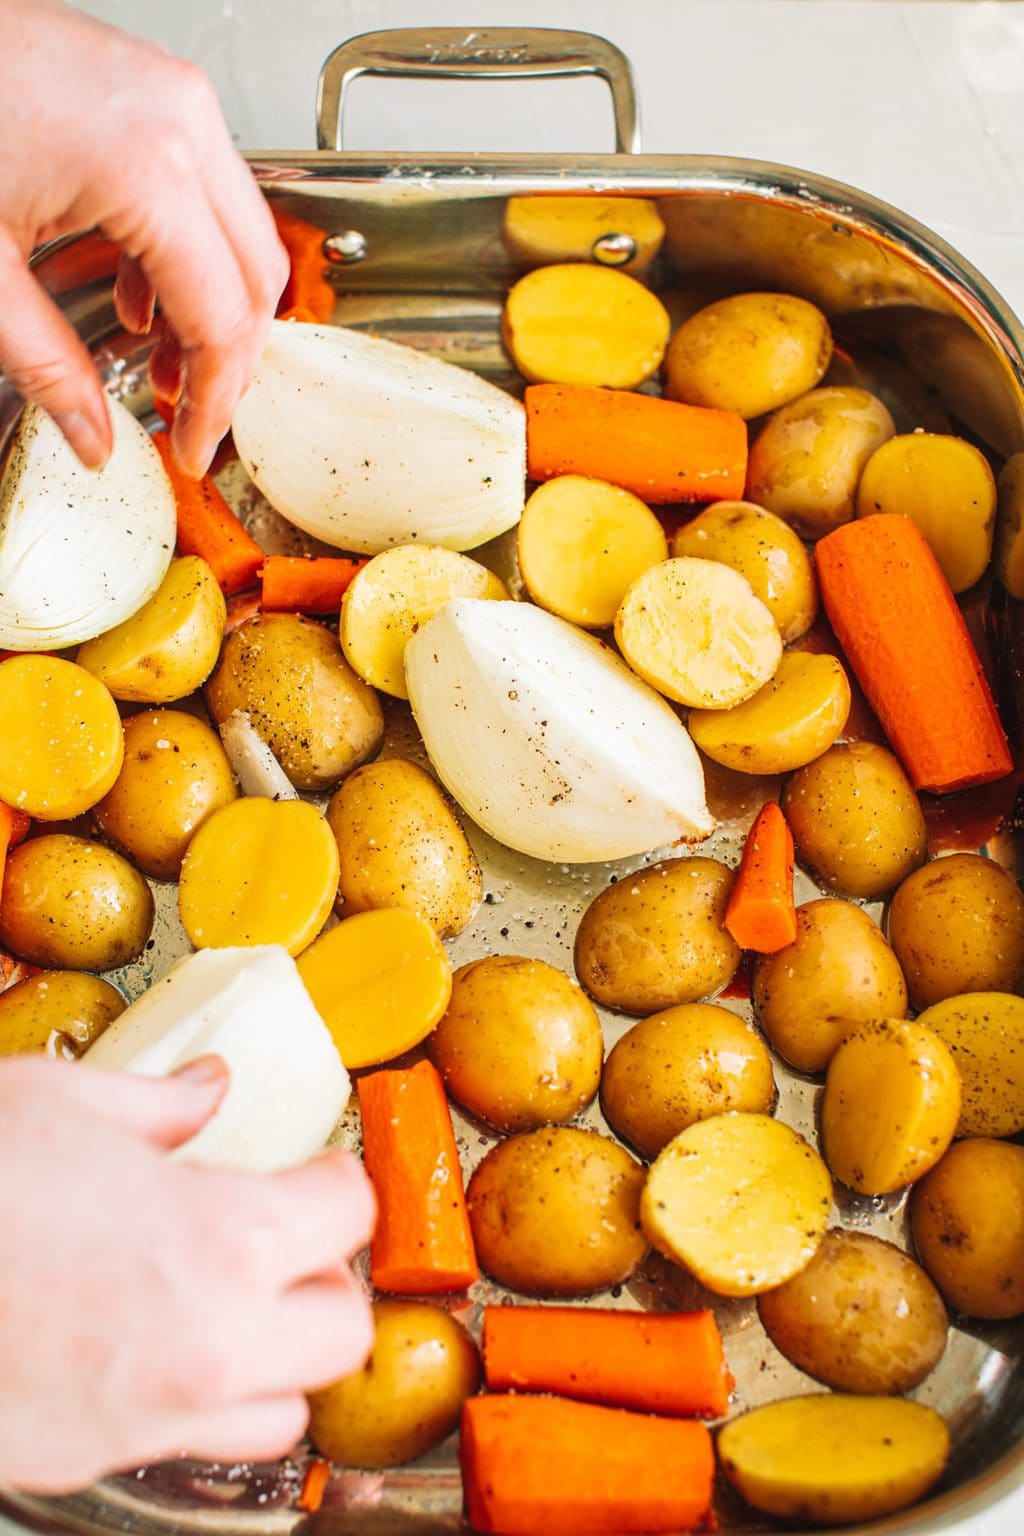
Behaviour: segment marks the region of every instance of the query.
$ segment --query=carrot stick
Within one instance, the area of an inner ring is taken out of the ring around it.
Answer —
[[[726,911],[725,926],[740,948],[766,954],[774,953],[795,941],[797,933],[796,914],[793,891],[794,847],[792,834],[777,802],[767,802],[758,814],[749,831]]]
[[[732,1380],[725,1362],[721,1337],[711,1310],[682,1313],[639,1313],[591,1308],[531,1305],[510,1307],[492,1306],[484,1308],[482,1337],[485,1377],[489,1388],[542,1391],[651,1412],[674,1415],[719,1417],[727,1413]]]
[[[462,1411],[460,1456],[468,1516],[475,1531],[503,1536],[568,1536],[572,1533],[647,1533],[690,1530],[709,1516],[715,1458],[708,1428],[699,1422],[659,1418],[554,1397],[500,1395],[468,1397]]]
[[[306,1514],[315,1515],[322,1505],[324,1495],[331,1476],[331,1464],[325,1460],[317,1458],[311,1461],[306,1471],[297,1504]]]
[[[371,1243],[371,1281],[378,1290],[416,1294],[436,1294],[464,1288],[479,1277],[468,1217],[462,1177],[447,1100],[439,1074],[429,1062],[421,1061],[411,1068],[376,1072],[359,1080],[357,1092],[363,1129],[364,1162],[378,1199],[377,1225]]]
[[[201,556],[211,568],[225,595],[231,595],[254,585],[266,558],[265,554],[242,526],[209,476],[195,482],[183,474],[172,454],[169,433],[157,433],[153,438],[171,482],[177,505],[177,546],[183,554]]]
[[[925,539],[908,517],[881,513],[843,525],[818,542],[814,556],[826,614],[861,685],[915,787],[945,793],[998,779],[1012,771],[1012,758],[981,663],[953,595]]]
[[[303,557],[269,556],[263,565],[261,604],[264,611],[295,611],[307,614],[339,614],[342,597],[357,572],[368,561],[338,557]]]
[[[295,217],[271,205],[279,237],[289,255],[291,271],[278,305],[278,315],[291,310],[306,312],[310,319],[323,323],[332,317],[336,301],[335,291],[325,277],[326,260],[323,254],[323,244],[327,231]]]
[[[743,419],[734,413],[702,408],[629,392],[585,386],[542,384],[526,388],[528,477],[537,481],[568,473],[602,479],[626,489],[652,504],[741,498],[744,491],[747,456],[747,431]]]

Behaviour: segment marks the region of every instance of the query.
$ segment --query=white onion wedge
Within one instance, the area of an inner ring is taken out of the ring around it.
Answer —
[[[701,764],[688,733],[668,703],[632,673],[608,647],[563,620],[527,603],[455,598],[417,632],[405,648],[406,679],[413,711],[437,775],[465,811],[497,840],[518,851],[549,861],[588,862],[626,857],[679,841],[702,841],[715,825],[706,805]]]
[[[273,507],[301,529],[334,547],[370,554],[414,540],[458,551],[473,548],[513,526],[522,514],[525,482],[525,412],[520,403],[481,378],[427,354],[388,341],[340,328],[293,322],[274,322],[254,379],[236,410],[232,432],[244,468]]]
[[[272,750],[255,729],[247,712],[235,709],[218,728],[224,749],[244,795],[267,798],[272,800],[299,799],[298,794]]]

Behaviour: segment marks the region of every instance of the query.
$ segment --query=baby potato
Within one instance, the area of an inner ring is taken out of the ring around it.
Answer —
[[[422,914],[442,938],[454,937],[470,923],[482,897],[482,872],[447,795],[430,775],[416,764],[402,759],[387,759],[363,766],[350,774],[332,797],[325,815],[338,846],[340,869],[337,907],[345,915],[386,907],[402,907]]]
[[[906,976],[911,1004],[918,1010],[962,993],[989,991],[1018,992],[1024,979],[1024,897],[1012,875],[991,860],[975,854],[959,853],[934,859],[905,879],[893,896],[888,913],[888,938]]]
[[[475,1115],[503,1131],[521,1131],[569,1119],[593,1099],[600,1079],[603,1047],[600,1024],[592,1005],[577,985],[557,969],[540,960],[514,956],[488,956],[463,966],[455,973],[449,1007],[428,1040],[429,1053],[451,1096]]]
[[[772,415],[750,448],[745,496],[776,513],[803,537],[815,540],[854,517],[856,489],[864,467],[873,452],[894,435],[895,427],[886,405],[865,390],[854,387],[838,386],[815,389]]]
[[[161,880],[176,880],[192,834],[208,815],[236,798],[237,792],[227,756],[217,735],[203,721],[181,711],[159,710],[142,712],[124,720],[125,755],[121,770],[112,788],[93,810],[94,819],[104,836],[126,854],[144,873]]]
[[[383,734],[383,714],[377,695],[352,669],[343,656],[338,639],[325,626],[291,613],[268,613],[245,621],[226,637],[219,662],[205,689],[214,722],[221,725],[236,709],[247,713],[255,730],[272,749],[295,788],[314,791],[328,788],[377,751]]]
[[[1018,600],[1024,598],[1024,453],[1016,453],[1007,460],[998,478],[996,528],[993,559],[997,576],[1010,595]]]
[[[918,797],[895,755],[873,741],[836,744],[795,773],[785,787],[780,803],[793,835],[798,862],[815,873],[823,885],[844,895],[871,900],[886,894],[926,861],[927,853],[926,826]]]
[[[851,690],[845,669],[838,659],[830,655],[788,650],[782,655],[774,677],[749,699],[726,710],[691,710],[687,721],[691,738],[704,754],[726,767],[749,774],[772,775],[790,772],[820,758],[842,733],[850,710]]]
[[[668,315],[660,300],[643,285],[622,272],[589,263],[566,263],[533,269],[510,289],[503,314],[503,339],[516,367],[530,381],[633,389],[656,371],[664,354],[670,327]]]
[[[81,1055],[103,1031],[126,1008],[126,1000],[116,988],[99,977],[86,973],[67,971],[43,971],[0,992],[0,1056],[35,1051],[63,1059],[74,1059]]]
[[[734,1012],[716,1005],[690,1004],[668,1009],[639,1022],[617,1041],[606,1060],[601,1080],[601,1100],[606,1119],[613,1130],[648,1159],[654,1159],[671,1139],[694,1122],[733,1110],[768,1114],[775,1102],[776,1090],[770,1055],[759,1034]]]
[[[824,1070],[844,1036],[858,1025],[906,1015],[907,987],[898,962],[877,925],[866,912],[846,901],[822,898],[797,907],[797,938],[793,944],[774,954],[758,956],[754,964],[752,994],[757,1022],[781,1057],[802,1072],[815,1073]]]
[[[569,1127],[555,1127],[518,1134],[492,1147],[474,1172],[467,1193],[470,1221],[479,1264],[498,1282],[518,1291],[551,1296],[587,1295],[626,1280],[647,1252],[647,1243],[640,1229],[639,1210],[645,1170],[621,1146],[596,1132]]]
[[[949,1048],[960,1073],[962,1085],[962,1104],[957,1136],[1010,1137],[1024,1130],[1024,999],[1005,993],[977,992],[945,999],[919,1014],[919,1022],[934,1031]]]
[[[671,546],[671,555],[708,559],[727,565],[746,578],[757,597],[767,606],[786,645],[798,638],[811,628],[818,611],[818,595],[812,564],[804,544],[788,524],[763,507],[745,501],[721,501],[709,506],[675,532]]]
[[[922,1268],[893,1244],[860,1231],[830,1229],[806,1268],[774,1290],[763,1293],[757,1302],[760,1319],[771,1341],[793,1365],[837,1391],[864,1394],[904,1394],[919,1384],[933,1369],[946,1347],[948,1320],[942,1298]]]
[[[478,1350],[463,1326],[440,1307],[421,1301],[390,1300],[373,1303],[375,1335],[372,1351],[360,1370],[309,1394],[309,1437],[321,1455],[344,1465],[371,1468],[392,1467],[418,1458],[440,1443],[457,1426],[463,1401],[478,1390],[482,1374]]]
[[[734,875],[721,861],[692,856],[660,862],[610,885],[590,904],[580,923],[575,941],[575,965],[582,986],[597,1002],[626,1013],[646,1015],[713,995],[731,980],[739,965],[741,951],[723,924]]]
[[[992,1320],[1010,1319],[1024,1313],[1024,1146],[980,1137],[956,1143],[912,1191],[910,1206],[910,1231],[919,1260],[950,1306],[971,1316]]]
[[[667,397],[698,406],[734,411],[748,420],[787,404],[815,386],[827,370],[832,354],[832,336],[824,315],[808,301],[791,295],[774,293],[745,293],[718,300],[687,319],[673,335],[665,358]]]
[[[8,856],[0,915],[0,944],[32,963],[48,969],[107,971],[125,964],[140,955],[154,923],[154,900],[147,882],[120,854],[96,842],[61,833],[51,833],[23,843]]]

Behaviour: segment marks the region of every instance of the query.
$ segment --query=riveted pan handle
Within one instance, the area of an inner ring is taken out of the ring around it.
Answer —
[[[363,74],[429,78],[519,78],[594,75],[605,80],[611,90],[618,152],[640,152],[640,134],[636,87],[631,65],[621,50],[603,38],[586,32],[556,29],[502,27],[477,30],[450,27],[429,29],[395,29],[362,34],[340,45],[327,58],[320,73],[316,104],[318,149],[342,149],[342,118],[346,91],[354,79]]]

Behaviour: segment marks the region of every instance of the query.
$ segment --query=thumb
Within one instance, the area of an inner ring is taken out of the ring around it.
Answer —
[[[70,1064],[64,1082],[64,1093],[80,1106],[152,1145],[170,1150],[187,1141],[201,1129],[217,1110],[229,1086],[229,1069],[221,1057],[212,1054],[199,1057],[162,1079],[89,1067],[86,1063]]]

